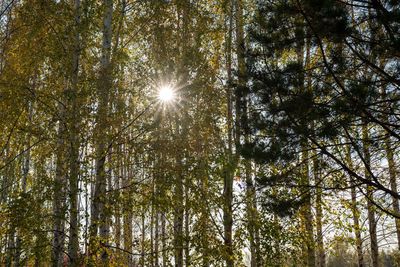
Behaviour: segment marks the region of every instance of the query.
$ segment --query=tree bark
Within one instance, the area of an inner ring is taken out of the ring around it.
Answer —
[[[145,212],[145,208],[143,207],[142,206],[141,223],[142,228],[141,235],[141,255],[140,262],[142,267],[145,267],[146,265],[145,252],[146,254],[145,247],[145,243],[146,239],[145,237],[146,233],[145,228],[145,217],[146,213]]]
[[[188,180],[185,174],[186,167],[183,161],[183,157],[187,156],[185,149],[185,144],[187,145],[188,126],[189,122],[186,112],[182,118],[182,119],[175,118],[175,135],[177,136],[176,140],[183,140],[179,143],[175,143],[177,148],[175,158],[176,169],[175,178],[175,189],[174,187],[176,206],[174,209],[174,235],[175,257],[175,266],[180,267],[184,266],[184,250],[185,252],[185,263],[189,261],[188,249],[185,248],[188,246],[184,230],[184,226],[185,219],[188,215],[188,203],[185,196],[188,189],[187,185],[183,186]],[[182,84],[187,85],[189,77],[189,71],[187,61],[187,55],[189,51],[188,46],[190,39],[189,31],[190,27],[190,0],[182,0],[177,8],[178,10],[178,14],[182,19],[182,33],[180,37],[181,42],[178,47],[181,52],[181,56],[177,72]],[[187,104],[183,104],[182,110],[187,111]],[[182,94],[185,95],[186,91],[182,91]]]
[[[302,151],[301,154],[303,167],[302,173],[302,177],[299,184],[305,187],[306,192],[302,192],[306,199],[300,210],[300,214],[305,232],[305,266],[314,267],[316,263],[316,257],[313,222],[312,205],[312,192],[310,189],[311,184],[310,177],[310,171],[309,167],[310,163],[309,156],[309,150],[310,146],[307,139],[303,139],[301,142],[301,147]],[[305,44],[304,39],[300,39],[296,48],[297,58],[298,63],[306,69],[309,67],[311,59],[310,50],[310,38],[307,38]],[[311,90],[311,76],[300,75],[300,82],[298,83],[302,85],[302,91]],[[305,30],[299,27],[297,34]],[[306,53],[306,58],[304,61],[304,53]],[[299,39],[301,35],[299,37],[295,36]]]
[[[182,206],[184,200],[183,191],[183,180],[184,178],[182,173],[183,171],[183,165],[182,160],[179,155],[180,149],[178,149],[175,161],[177,168],[177,172],[175,175],[175,182],[176,182],[174,191],[175,195],[174,221],[174,239],[175,261],[175,267],[183,267],[183,248],[184,242],[183,227],[183,223],[184,209]],[[179,129],[179,124],[175,126]]]
[[[77,96],[78,92],[79,59],[80,55],[80,29],[79,31],[80,23],[80,0],[74,0],[74,7],[75,31],[74,35],[72,61],[72,69],[71,82],[69,96],[69,102],[68,107],[72,110],[68,111],[71,117],[69,124],[70,131],[69,135],[70,139],[69,180],[70,222],[68,252],[69,256],[69,266],[78,266],[79,264],[78,256],[79,244],[79,205],[78,201],[79,183],[79,172],[80,168],[79,157],[80,142],[79,137],[79,116],[78,112],[79,108]]]
[[[367,194],[366,192],[367,200],[367,208],[369,229],[371,254],[372,264],[373,267],[379,267],[379,257],[377,235],[377,223],[375,215],[375,207],[373,203],[374,202],[373,189],[372,187],[367,185]],[[364,165],[365,163],[364,169],[365,177],[371,181],[371,175],[369,170],[371,167],[370,153],[369,146],[369,133],[368,124],[364,123],[362,127],[363,147]]]
[[[397,169],[394,157],[394,151],[390,137],[390,135],[386,133],[385,136],[385,146],[386,156],[388,164],[390,187],[392,191],[398,193],[397,182]],[[392,197],[392,207],[395,214],[400,215],[400,208],[399,199],[393,196]],[[398,249],[400,250],[400,219],[395,219],[396,232]],[[382,88],[382,100],[384,101],[388,100],[385,88]],[[383,120],[387,123],[389,123],[389,116],[385,114]],[[390,112],[390,108],[388,105],[385,109],[386,112]]]
[[[306,260],[306,265],[309,267],[314,267],[316,262],[315,261],[315,248],[314,233],[313,220],[311,198],[311,192],[307,192],[306,197],[307,198],[305,202],[301,208],[301,216],[303,224],[305,231],[305,238]],[[304,165],[303,176],[301,183],[306,189],[304,190],[309,190],[310,183],[309,170],[309,159],[308,146],[305,141],[303,141],[302,150],[303,150],[302,155],[302,160]]]
[[[190,187],[189,183],[190,183],[189,175],[185,175],[184,197],[185,199],[184,220],[184,242],[185,262],[185,266],[189,266],[191,265],[190,246],[190,219],[191,221],[190,214]]]
[[[101,260],[103,264],[107,264],[109,256],[107,248],[107,244],[109,236],[109,227],[108,222],[109,212],[106,204],[107,200],[106,192],[107,182],[105,169],[106,157],[108,150],[108,142],[109,126],[107,120],[110,93],[112,86],[112,69],[111,60],[112,24],[113,4],[113,0],[103,0],[104,13],[103,14],[103,30],[102,53],[100,65],[100,70],[97,91],[99,99],[98,103],[97,122],[95,131],[96,155],[96,161],[95,168],[96,178],[94,193],[94,198],[92,202],[91,227],[90,236],[93,250],[91,256],[96,255],[96,246],[100,246],[101,252]],[[95,239],[99,235],[100,244],[96,244]]]
[[[385,138],[385,147],[388,164],[389,170],[390,187],[393,192],[398,192],[397,185],[397,176],[396,178],[397,169],[395,164],[394,155],[394,151],[391,145],[391,143],[389,135],[388,134]],[[392,197],[392,207],[395,214],[399,216],[400,214],[400,210],[399,199],[393,196]],[[398,249],[400,250],[400,219],[395,219],[396,230],[397,240]]]
[[[165,267],[167,266],[168,262],[167,252],[166,235],[166,221],[165,216],[166,216],[164,212],[162,212],[161,215],[161,238],[162,256],[162,266]]]
[[[246,78],[245,49],[244,24],[243,21],[243,5],[242,0],[236,0],[236,46],[238,66],[238,75],[237,100],[236,117],[241,121],[237,123],[237,127],[241,128],[237,132],[243,131],[245,144],[250,142],[250,135],[248,132],[248,111],[247,94],[245,93],[245,89],[247,80]],[[251,267],[256,267],[262,265],[261,261],[259,244],[258,239],[258,234],[259,230],[258,223],[258,215],[256,201],[256,192],[252,176],[251,163],[249,159],[244,161],[245,170],[246,192],[246,205],[248,238],[250,243]],[[236,140],[239,140],[239,135]]]
[[[229,19],[226,51],[227,65],[226,63],[227,75],[227,84],[226,88],[227,106],[227,121],[228,141],[227,161],[224,173],[224,184],[223,197],[224,201],[223,210],[224,240],[224,246],[225,250],[224,253],[225,263],[227,267],[231,267],[234,266],[233,244],[232,232],[233,226],[233,211],[232,207],[233,201],[233,182],[235,159],[233,152],[233,114],[232,87],[233,83],[232,74],[232,44],[233,14],[234,4],[232,0],[228,6],[229,9],[228,14]]]
[[[122,181],[123,187],[128,189],[124,190],[124,197],[123,230],[124,249],[132,253],[133,246],[132,229],[132,214],[131,205],[129,205],[131,197],[131,193],[130,188],[128,188],[129,184],[130,178],[133,177],[133,172],[131,167],[131,163],[129,159],[129,155],[126,155],[124,151],[124,164],[123,169],[124,171],[122,175]],[[133,263],[132,255],[127,255],[127,263],[128,267],[131,267]]]
[[[313,160],[313,166],[314,178],[317,185],[316,192],[316,201],[315,199],[316,207],[316,227],[317,259],[317,267],[326,267],[326,260],[324,247],[322,227],[324,226],[322,221],[323,215],[322,202],[323,204],[322,195],[322,191],[323,181],[321,176],[320,169],[319,158],[316,154]]]
[[[59,109],[60,119],[58,123],[58,131],[56,155],[56,164],[55,177],[53,191],[54,196],[53,199],[53,213],[54,219],[53,228],[52,265],[55,267],[60,267],[63,263],[63,256],[65,236],[65,228],[66,194],[64,185],[66,184],[67,180],[66,174],[67,170],[65,153],[66,147],[65,141],[66,139],[66,112],[64,104],[59,104],[58,111]]]
[[[359,223],[360,217],[360,212],[357,206],[357,196],[354,178],[350,177],[351,193],[351,203],[353,218],[353,226],[355,237],[357,255],[358,267],[362,267],[364,266],[364,262],[362,248],[362,241],[361,234],[360,221]],[[351,154],[351,147],[347,146],[346,156],[346,160],[348,165],[351,170],[353,170],[353,164]]]
[[[31,140],[31,133],[28,133],[26,139],[26,150],[24,154],[23,160],[22,173],[21,190],[23,194],[25,194],[27,190],[27,181],[30,168],[31,152],[30,146]],[[20,266],[21,249],[22,241],[18,228],[16,232],[15,251],[16,249],[15,256],[15,267]],[[29,123],[32,125],[33,108],[33,103],[29,101],[27,110],[28,114]]]

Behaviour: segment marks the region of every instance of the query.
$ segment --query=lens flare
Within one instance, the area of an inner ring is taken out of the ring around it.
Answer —
[[[158,95],[158,99],[163,102],[169,102],[175,99],[175,93],[173,89],[169,86],[162,86],[159,90]]]

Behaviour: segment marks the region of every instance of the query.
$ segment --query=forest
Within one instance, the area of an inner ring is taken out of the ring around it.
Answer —
[[[218,267],[400,267],[400,0],[0,0],[0,266],[38,266]]]

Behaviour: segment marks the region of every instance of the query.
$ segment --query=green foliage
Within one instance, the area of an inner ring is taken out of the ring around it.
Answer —
[[[307,227],[316,227],[319,219],[324,226],[344,229],[340,241],[324,236],[328,266],[353,262],[354,254],[343,242],[356,243],[348,238],[354,229],[350,222],[354,213],[365,219],[365,186],[368,182],[381,198],[375,202],[384,209],[391,206],[394,195],[386,169],[387,146],[392,148],[394,165],[398,166],[399,112],[399,4],[395,1],[373,1],[352,5],[352,1],[316,0],[208,1],[204,0],[146,1],[126,0],[112,1],[111,50],[106,49],[105,20],[106,2],[89,0],[71,1],[18,1],[6,0],[0,3],[0,174],[0,266],[41,266],[84,263],[90,266],[172,265],[182,251],[185,266],[225,266],[232,261],[235,266],[245,266],[249,260],[257,258],[259,266],[303,266],[305,250],[316,248],[307,233]],[[172,85],[177,97],[170,103],[162,103],[156,99],[157,91],[164,84]],[[393,218],[375,210],[384,226],[391,227]],[[383,252],[382,261],[392,262],[399,257],[393,252]],[[356,183],[356,205],[345,194]],[[322,205],[325,218],[315,218],[316,204]],[[370,140],[365,140],[360,130],[366,124]],[[111,58],[107,70],[102,69],[109,51]],[[365,147],[370,151],[371,163],[365,161]],[[242,64],[242,50],[246,51],[246,67]],[[232,245],[225,237],[233,235]],[[77,263],[72,262],[72,254],[76,254]],[[307,206],[311,214],[307,223]],[[62,255],[56,260],[57,248]]]

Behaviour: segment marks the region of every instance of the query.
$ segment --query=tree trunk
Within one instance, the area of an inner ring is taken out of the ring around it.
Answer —
[[[150,226],[149,224],[150,232],[150,255],[149,259],[150,263],[149,266],[154,267],[154,225],[156,213],[155,209],[156,209],[154,201],[155,195],[155,177],[153,173],[153,175],[151,183],[152,192],[151,190],[151,199],[149,204],[150,206]]]
[[[233,112],[232,103],[233,105],[232,96],[232,39],[233,17],[233,1],[230,1],[229,9],[229,20],[226,52],[227,62],[227,76],[228,76],[226,92],[227,100],[227,104],[228,150],[227,161],[224,174],[224,185],[223,196],[224,202],[223,209],[224,243],[225,249],[224,253],[225,263],[227,267],[234,267],[233,242],[232,238],[233,218],[233,211],[232,207],[233,197],[233,183],[234,167],[233,144]]]
[[[304,187],[305,192],[303,192],[304,197],[306,198],[304,203],[300,210],[300,214],[305,232],[305,256],[304,258],[306,266],[314,267],[316,263],[316,257],[313,222],[312,205],[312,192],[310,189],[311,184],[309,167],[310,163],[309,158],[309,152],[310,146],[307,139],[304,138],[301,142],[302,156],[302,163],[305,167],[302,171],[302,177],[299,184]],[[297,58],[298,63],[306,69],[309,67],[311,59],[310,50],[310,38],[307,38],[305,43],[303,38],[298,40],[300,40],[296,48]],[[311,76],[306,74],[300,76],[299,82],[302,86],[301,90],[306,91],[311,90]],[[303,28],[298,27],[296,35],[304,31]],[[304,53],[306,53],[306,58],[304,61]],[[301,35],[295,37],[300,38]]]
[[[238,66],[238,79],[236,116],[240,121],[236,126],[240,128],[237,132],[243,131],[245,143],[250,142],[248,130],[247,98],[247,95],[244,93],[246,84],[245,45],[243,15],[243,5],[242,0],[236,0],[236,47]],[[251,263],[251,267],[261,266],[260,257],[260,251],[257,240],[258,226],[257,218],[258,218],[256,202],[256,193],[251,171],[251,163],[248,159],[244,161],[245,169],[246,193],[247,224],[248,236],[250,244]],[[236,140],[239,141],[239,135]]]
[[[161,234],[162,252],[162,266],[165,267],[166,267],[168,263],[167,252],[166,235],[166,222],[165,215],[164,211],[161,215]]]
[[[114,204],[114,208],[115,228],[115,243],[116,247],[120,248],[121,246],[121,207],[120,203],[121,199],[121,194],[120,190],[121,186],[121,177],[123,177],[123,166],[121,158],[123,158],[120,147],[119,145],[117,154],[119,158],[117,168],[112,170],[114,181],[114,189],[116,202],[115,200]]]
[[[202,267],[207,267],[211,266],[209,261],[210,259],[209,236],[209,228],[210,226],[208,209],[207,202],[202,205],[201,210],[200,220],[202,235],[201,245],[202,249]],[[209,198],[208,193],[209,188],[208,187],[208,174],[206,170],[207,166],[206,161],[206,155],[202,154],[200,162],[200,175],[199,180],[201,184],[201,197],[206,200],[210,199]],[[200,155],[205,148],[203,148],[198,152]]]
[[[351,203],[353,218],[354,225],[353,226],[355,237],[357,255],[358,267],[364,267],[364,258],[362,248],[362,242],[360,222],[360,212],[357,206],[357,194],[355,184],[356,184],[354,178],[350,176],[351,190]],[[353,171],[353,164],[351,152],[351,148],[350,144],[347,148],[347,151],[346,160],[351,171],[352,169]],[[354,13],[354,6],[351,7],[351,12],[352,24],[356,23],[355,22]],[[341,52],[342,54],[342,49]]]
[[[146,233],[145,229],[145,220],[146,214],[145,209],[146,208],[142,207],[141,222],[142,226],[141,239],[141,256],[140,260],[141,264],[139,264],[143,267],[147,266],[146,265],[145,252],[146,254],[145,247],[145,243],[146,239],[145,237]]]
[[[129,155],[125,155],[125,146],[123,150],[124,156],[124,163],[123,168],[122,179],[123,187],[129,189],[125,189],[124,192],[125,198],[124,196],[123,223],[123,235],[124,249],[132,253],[133,246],[132,229],[132,212],[130,202],[131,197],[130,188],[128,188],[130,179],[133,175],[132,169],[131,167],[131,163],[129,159]],[[128,267],[132,267],[132,255],[127,255],[127,263]]]
[[[69,98],[69,107],[70,109],[69,114],[71,117],[69,124],[70,131],[69,135],[70,139],[70,157],[69,168],[70,172],[69,179],[70,218],[69,241],[68,249],[69,259],[69,266],[78,266],[79,264],[78,260],[79,240],[79,209],[78,205],[79,179],[79,172],[80,168],[79,157],[79,150],[80,146],[79,135],[79,113],[78,115],[79,106],[77,102],[79,66],[80,46],[80,34],[79,30],[80,24],[80,0],[74,0],[75,24],[75,28],[72,61],[72,71]]]
[[[189,175],[185,175],[185,179],[184,194],[185,199],[184,220],[184,239],[185,245],[184,243],[185,259],[185,266],[190,266],[190,260],[191,262],[190,255],[190,191],[189,187],[190,187],[189,183],[190,183]]]
[[[27,180],[29,172],[30,166],[31,151],[30,147],[31,139],[31,134],[29,133],[28,132],[26,142],[25,148],[26,147],[23,159],[22,173],[21,190],[23,194],[25,194],[27,190]],[[15,250],[16,248],[15,257],[15,267],[20,266],[21,249],[22,241],[22,240],[17,228],[16,235]],[[28,105],[28,115],[30,124],[32,125],[33,107],[33,103],[29,102]]]
[[[323,216],[322,201],[322,190],[323,182],[320,171],[319,158],[316,154],[313,163],[313,169],[315,181],[317,186],[316,191],[316,232],[317,238],[316,236],[317,250],[317,267],[325,267],[326,265],[325,253],[323,239],[322,225],[323,226],[322,220]]]
[[[386,133],[385,136],[385,147],[386,155],[388,163],[389,175],[390,187],[392,191],[398,193],[397,184],[397,170],[394,157],[394,150],[391,143],[390,135]],[[400,214],[400,208],[399,199],[393,196],[392,197],[392,207],[395,214],[399,216]],[[395,219],[398,249],[400,250],[400,219]],[[388,100],[385,88],[382,88],[382,100],[384,101]],[[389,123],[389,116],[385,114],[383,120],[387,123]],[[385,108],[386,112],[390,112],[390,107],[388,106]]]
[[[155,220],[154,225],[155,223],[155,227],[154,232],[155,230],[154,237],[154,265],[157,267],[159,267],[159,213],[157,208],[155,216]]]
[[[301,210],[301,216],[303,224],[305,231],[306,261],[306,265],[310,267],[315,267],[315,244],[314,239],[313,220],[311,199],[312,199],[310,191],[306,193],[306,200]],[[303,150],[302,155],[302,160],[304,165],[302,185],[307,189],[303,190],[309,190],[310,183],[309,170],[309,159],[308,146],[306,141],[303,141],[302,150]]]
[[[367,185],[367,208],[369,228],[371,253],[372,265],[374,267],[379,267],[379,257],[377,235],[377,222],[375,216],[375,208],[373,202],[374,202],[373,189],[372,187]],[[369,140],[369,133],[368,124],[364,123],[362,127],[363,143],[364,164],[365,164],[364,168],[365,178],[371,180],[371,175],[369,170],[371,167],[370,161]]]
[[[176,182],[174,191],[175,195],[174,221],[174,237],[175,259],[175,267],[183,267],[183,238],[184,240],[183,231],[183,224],[184,208],[181,206],[184,200],[183,193],[183,180],[184,178],[182,173],[183,169],[182,162],[180,156],[178,156],[180,150],[179,148],[176,158],[177,172],[175,175]],[[179,127],[179,125],[176,126]]]
[[[96,176],[96,180],[94,192],[94,198],[92,202],[91,230],[90,235],[93,250],[91,256],[96,255],[96,246],[100,246],[101,252],[101,260],[103,264],[107,264],[109,256],[107,249],[107,244],[109,236],[109,227],[108,222],[109,212],[106,204],[107,200],[106,192],[107,182],[105,168],[106,157],[108,150],[108,142],[109,126],[107,120],[109,102],[109,98],[112,86],[111,48],[112,34],[112,24],[113,0],[103,0],[104,13],[103,16],[103,31],[102,54],[101,58],[97,92],[99,98],[97,116],[97,122],[95,131],[96,155],[96,165],[95,170]],[[99,233],[100,244],[96,244],[95,240],[97,236]]]
[[[58,267],[62,266],[63,262],[63,256],[65,236],[65,208],[66,210],[65,202],[66,194],[64,185],[65,185],[67,181],[66,174],[67,170],[65,154],[66,146],[65,142],[66,128],[66,113],[65,106],[59,103],[59,109],[60,118],[58,126],[58,131],[56,155],[56,165],[54,185],[53,192],[54,195],[53,200],[53,212],[54,220],[53,229],[52,264],[54,267]]]
[[[353,218],[353,226],[355,237],[357,255],[358,267],[362,267],[364,266],[364,262],[362,248],[362,244],[361,231],[359,219],[360,219],[360,214],[359,210],[357,206],[357,197],[354,178],[350,177],[351,193],[351,203]],[[351,147],[347,145],[346,160],[348,165],[351,170],[353,170],[353,166],[351,154]]]
[[[176,206],[174,210],[174,235],[175,257],[175,266],[180,267],[184,266],[184,250],[186,251],[187,240],[185,240],[184,225],[184,217],[188,216],[187,204],[185,194],[188,188],[184,186],[184,182],[187,182],[187,177],[185,177],[185,173],[186,167],[182,158],[186,156],[185,145],[187,141],[188,127],[189,122],[187,114],[185,112],[181,119],[175,118],[175,133],[177,137],[176,140],[182,140],[180,143],[176,143],[177,151],[176,149],[175,163],[177,167],[175,175],[175,196]],[[178,47],[181,52],[181,56],[177,72],[182,84],[187,85],[189,77],[189,71],[186,60],[188,52],[188,45],[190,41],[189,28],[190,30],[190,0],[182,0],[177,8],[178,14],[182,19],[182,28],[180,38],[181,42]],[[187,111],[187,104],[183,104],[182,110]],[[189,260],[187,253],[185,253],[185,261]],[[182,90],[183,95],[188,92]]]
[[[184,179],[184,166],[182,160],[183,147],[182,147],[181,143],[176,143],[175,160],[176,167],[175,178],[174,197],[175,195],[174,220],[174,247],[175,267],[183,267],[184,259],[183,255],[184,249],[184,230],[183,232],[184,214],[185,209],[184,206],[184,187],[183,183]],[[179,122],[176,118],[175,125],[175,130],[176,140],[180,140],[185,137],[183,137],[182,131],[179,130]]]

